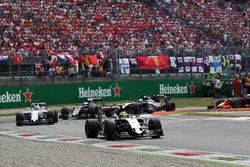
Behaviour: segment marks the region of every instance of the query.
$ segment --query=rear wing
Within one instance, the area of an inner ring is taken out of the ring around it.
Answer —
[[[86,98],[85,98],[84,102],[90,102],[99,101],[103,102],[104,100],[104,99],[100,97],[101,98],[98,97],[94,98],[90,98],[88,97]]]

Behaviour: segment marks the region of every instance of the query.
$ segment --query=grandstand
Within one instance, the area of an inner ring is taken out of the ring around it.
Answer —
[[[127,58],[132,58],[143,55],[152,56],[164,55],[175,56],[182,56],[191,55],[197,57],[207,56],[207,54],[241,54],[244,60],[245,67],[248,65],[248,58],[250,54],[249,47],[250,36],[249,32],[249,20],[250,16],[249,7],[250,3],[248,0],[242,1],[216,0],[102,0],[35,0],[5,0],[0,3],[0,53],[7,53],[10,58],[6,61],[0,61],[1,70],[0,71],[2,76],[13,76],[18,75],[18,70],[34,75],[37,64],[42,63],[47,74],[52,65],[52,52],[66,52],[69,54],[81,64],[80,55],[95,54],[99,51],[103,53],[105,57],[112,58],[114,67],[119,66],[118,61],[118,57]],[[16,54],[21,62],[20,69],[16,64],[16,58],[11,55]],[[70,64],[64,62],[63,66],[67,72]],[[118,74],[119,70],[113,73]],[[99,64],[103,65],[103,61]]]

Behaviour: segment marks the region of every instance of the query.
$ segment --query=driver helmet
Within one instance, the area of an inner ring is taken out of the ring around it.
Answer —
[[[127,115],[128,114],[124,111],[123,111],[119,113],[119,117],[121,118],[125,118]]]
[[[40,109],[39,105],[36,105],[34,108],[34,110],[39,110]]]
[[[88,102],[84,102],[83,105],[88,105],[89,103]]]
[[[141,98],[137,101],[142,102],[143,102],[143,99]]]

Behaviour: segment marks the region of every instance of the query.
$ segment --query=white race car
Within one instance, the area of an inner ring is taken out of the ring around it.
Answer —
[[[135,138],[140,137],[144,137],[148,136],[154,138],[160,138],[160,136],[163,136],[163,131],[160,120],[156,118],[144,119],[146,118],[139,117],[140,111],[139,107],[138,105],[134,105],[134,111],[130,110],[128,111],[124,110],[120,111],[117,112],[117,116],[116,118],[112,117],[106,118],[104,121],[102,118],[102,114],[98,114],[98,119],[87,119],[85,123],[85,133],[88,139],[89,138],[96,138],[99,136],[97,135],[102,135],[108,140],[113,140],[117,138],[127,137],[131,137]]]
[[[48,110],[45,102],[32,102],[29,110],[16,113],[16,124],[17,126],[21,126],[25,124],[37,124],[44,123],[53,124],[58,122],[58,114],[56,111]]]

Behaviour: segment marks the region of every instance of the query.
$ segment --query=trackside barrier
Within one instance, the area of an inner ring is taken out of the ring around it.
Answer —
[[[201,80],[189,79],[191,80],[142,80],[120,81],[93,82],[76,83],[68,84],[54,84],[26,86],[2,86],[0,89],[0,108],[12,108],[29,106],[32,100],[39,100],[47,102],[48,105],[57,104],[64,104],[81,103],[85,97],[103,97],[105,101],[135,100],[139,98],[143,95],[168,94],[175,98],[182,97],[201,97]]]

